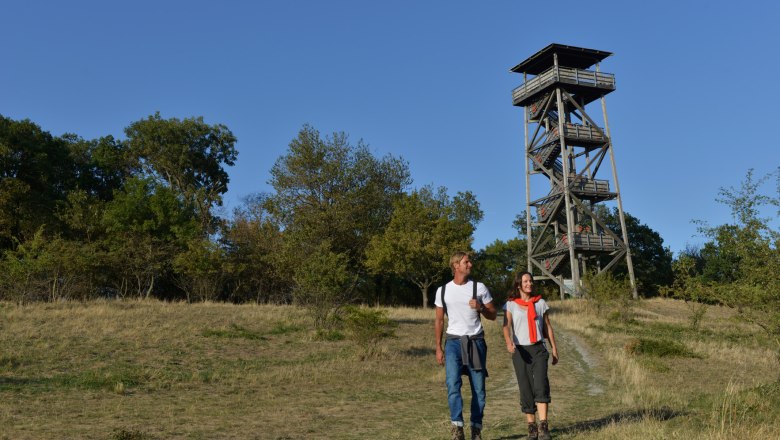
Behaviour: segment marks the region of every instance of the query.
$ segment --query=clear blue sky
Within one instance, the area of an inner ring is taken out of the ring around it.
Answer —
[[[269,190],[269,170],[305,122],[325,133],[345,130],[354,142],[362,138],[376,155],[394,154],[409,161],[415,185],[444,185],[453,193],[468,190],[475,193],[486,215],[475,235],[475,248],[515,236],[510,223],[525,205],[522,110],[511,105],[510,93],[522,80],[508,69],[552,42],[615,52],[602,63],[602,71],[615,73],[618,89],[606,98],[625,209],[659,232],[674,252],[701,241],[691,219],[704,219],[716,225],[731,220],[728,211],[714,201],[720,186],[738,185],[750,167],[762,176],[780,166],[779,142],[774,129],[780,120],[777,78],[780,66],[780,7],[773,1],[536,2],[515,0],[471,1],[181,1],[33,1],[5,2],[0,20],[3,49],[0,73],[0,114],[16,119],[29,118],[56,136],[70,131],[88,139],[110,134],[120,138],[128,124],[160,110],[163,117],[204,116],[207,123],[225,123],[238,138],[239,162],[229,170],[231,181],[225,204],[233,208],[249,193]]]

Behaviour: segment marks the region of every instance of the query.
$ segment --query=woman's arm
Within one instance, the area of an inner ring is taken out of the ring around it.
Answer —
[[[515,346],[512,340],[512,336],[510,332],[512,325],[512,317],[511,312],[507,309],[505,311],[503,325],[503,333],[507,349],[509,353],[515,353]]]
[[[552,364],[554,365],[558,363],[558,354],[557,347],[554,334],[554,331],[549,318],[549,313],[546,312],[544,315],[544,324],[545,322],[544,331],[545,336],[549,339],[552,351]]]

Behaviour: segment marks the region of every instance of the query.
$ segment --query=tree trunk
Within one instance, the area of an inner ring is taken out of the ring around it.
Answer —
[[[432,283],[430,282],[426,282],[428,283],[421,283],[417,285],[421,288],[422,296],[422,306],[424,309],[428,308],[428,302],[427,293],[428,289]]]

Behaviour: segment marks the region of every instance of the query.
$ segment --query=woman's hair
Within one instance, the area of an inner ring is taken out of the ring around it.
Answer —
[[[532,282],[534,279],[533,274],[527,271],[522,271],[517,274],[514,278],[513,284],[511,290],[508,294],[508,299],[511,300],[520,297],[519,290],[522,284],[522,279],[524,275],[530,276]]]

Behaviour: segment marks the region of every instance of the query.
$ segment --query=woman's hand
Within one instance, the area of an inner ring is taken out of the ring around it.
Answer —
[[[559,359],[558,355],[557,348],[553,348],[552,353],[552,365],[556,365],[558,363]]]
[[[506,343],[507,349],[509,353],[514,353],[516,349],[514,343],[511,341],[506,341]]]

